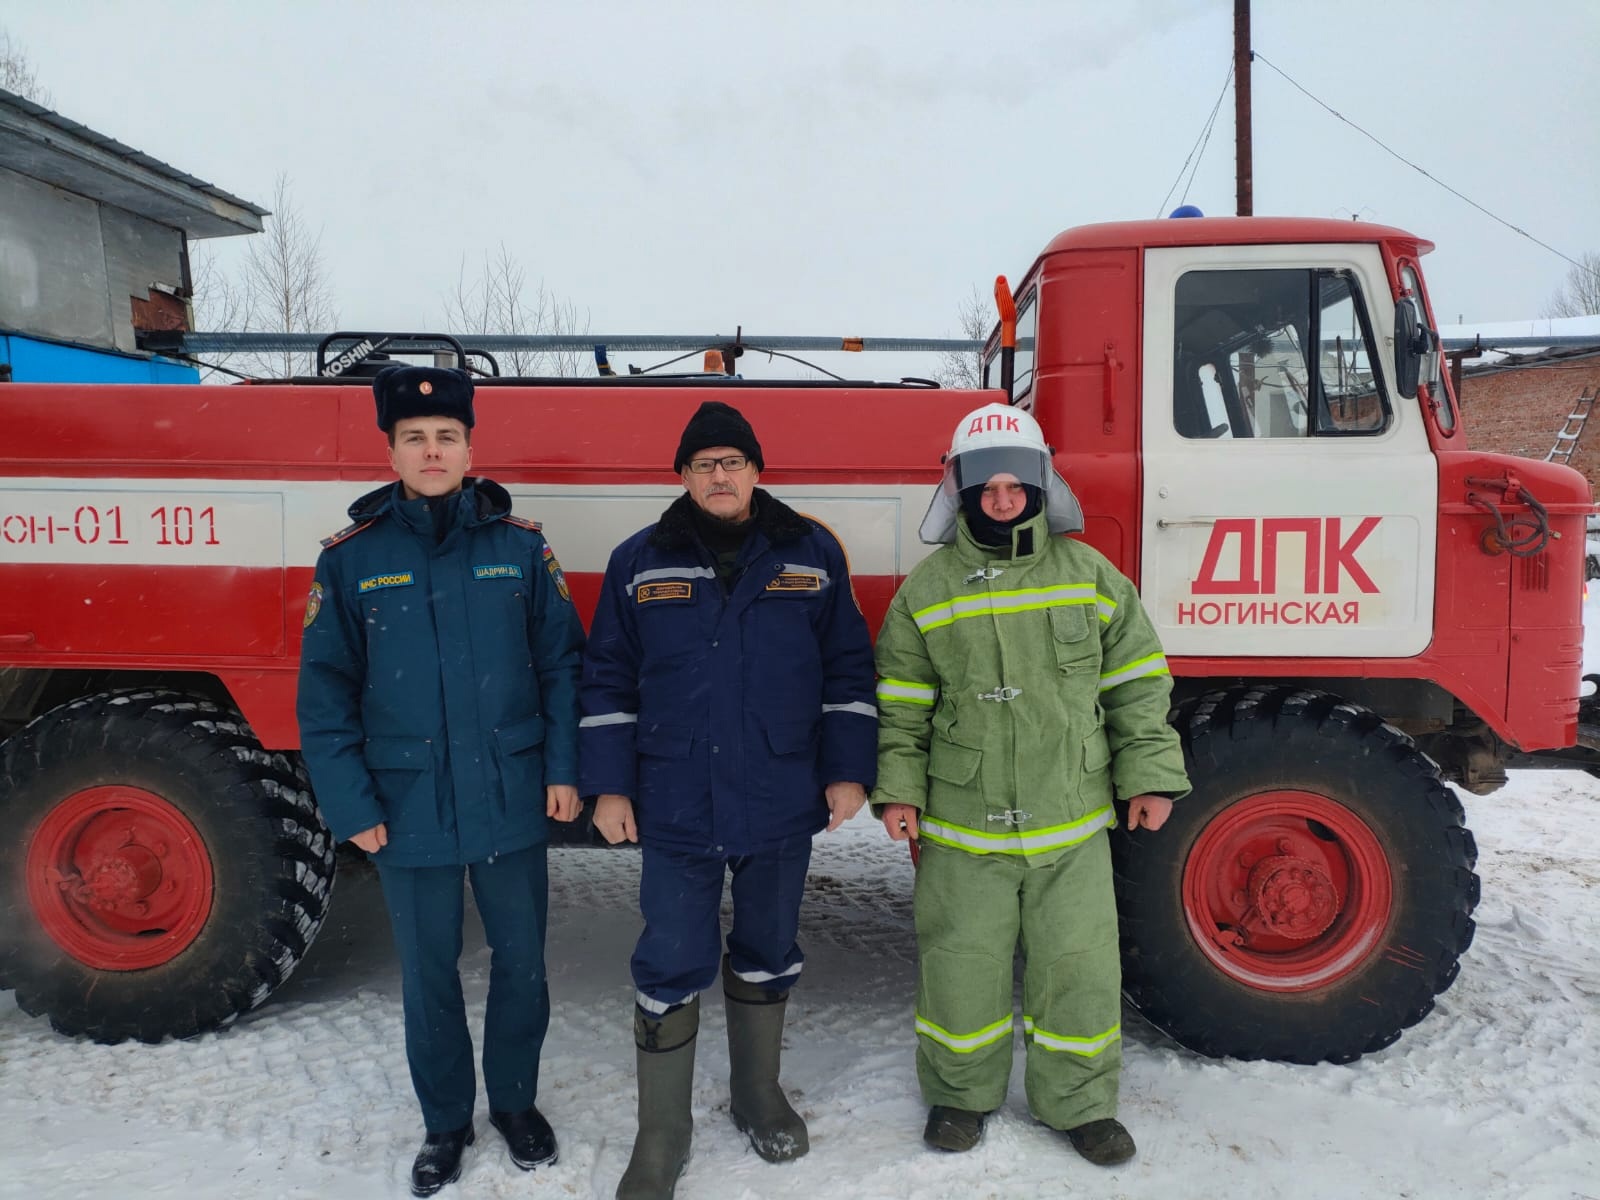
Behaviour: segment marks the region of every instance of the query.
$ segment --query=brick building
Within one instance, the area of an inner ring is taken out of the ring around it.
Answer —
[[[1582,421],[1571,418],[1591,407],[1580,402],[1583,396],[1600,396],[1600,346],[1579,349],[1551,350],[1495,357],[1498,361],[1467,364],[1462,371],[1460,398],[1470,447],[1543,460],[1554,450],[1566,450],[1569,439],[1557,437],[1565,431],[1578,433],[1566,462],[1589,478],[1592,493],[1600,497],[1600,411],[1588,413]]]

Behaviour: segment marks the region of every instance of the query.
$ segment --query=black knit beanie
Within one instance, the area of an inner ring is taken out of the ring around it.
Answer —
[[[959,498],[973,535],[981,544],[992,547],[1010,547],[1012,529],[1036,517],[1043,508],[1043,490],[1033,485],[1024,485],[1025,505],[1017,516],[1002,522],[990,517],[982,511],[983,486],[976,486],[961,490]]]
[[[702,403],[685,427],[674,459],[673,470],[681,473],[685,463],[702,451],[714,447],[728,446],[740,451],[750,458],[758,470],[764,470],[764,462],[760,445],[751,426],[737,409],[718,401],[707,401]]]

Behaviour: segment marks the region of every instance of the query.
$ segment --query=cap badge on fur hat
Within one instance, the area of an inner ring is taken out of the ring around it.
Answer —
[[[377,409],[377,423],[382,430],[389,433],[398,421],[418,417],[444,417],[459,420],[470,430],[475,422],[473,407],[474,386],[469,376],[461,370],[428,366],[393,365],[385,368],[373,377],[372,385]]]

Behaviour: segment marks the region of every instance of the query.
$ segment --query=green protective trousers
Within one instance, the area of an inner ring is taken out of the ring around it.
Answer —
[[[1120,958],[1108,836],[1103,832],[1042,862],[1004,854],[981,855],[924,842],[915,884],[915,918],[919,952],[917,1071],[925,1103],[985,1112],[999,1108],[1006,1096],[1014,1048],[1013,956],[1019,945],[1024,959],[1023,1026],[1026,1048],[1025,1088],[1030,1110],[1042,1123],[1061,1130],[1116,1115],[1121,1059]]]

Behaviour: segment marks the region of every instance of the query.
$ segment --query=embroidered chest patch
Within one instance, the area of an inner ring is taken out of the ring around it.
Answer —
[[[783,572],[766,585],[765,591],[820,591],[822,586],[820,576],[806,573]]]
[[[386,588],[410,586],[415,584],[414,572],[402,572],[376,575],[361,579],[358,583],[358,593],[365,593]]]
[[[509,578],[520,579],[524,577],[521,566],[517,564],[487,564],[474,566],[473,571],[474,578],[479,580]]]
[[[641,584],[635,590],[636,604],[643,604],[651,601],[693,599],[693,583],[689,581],[661,581]]]

